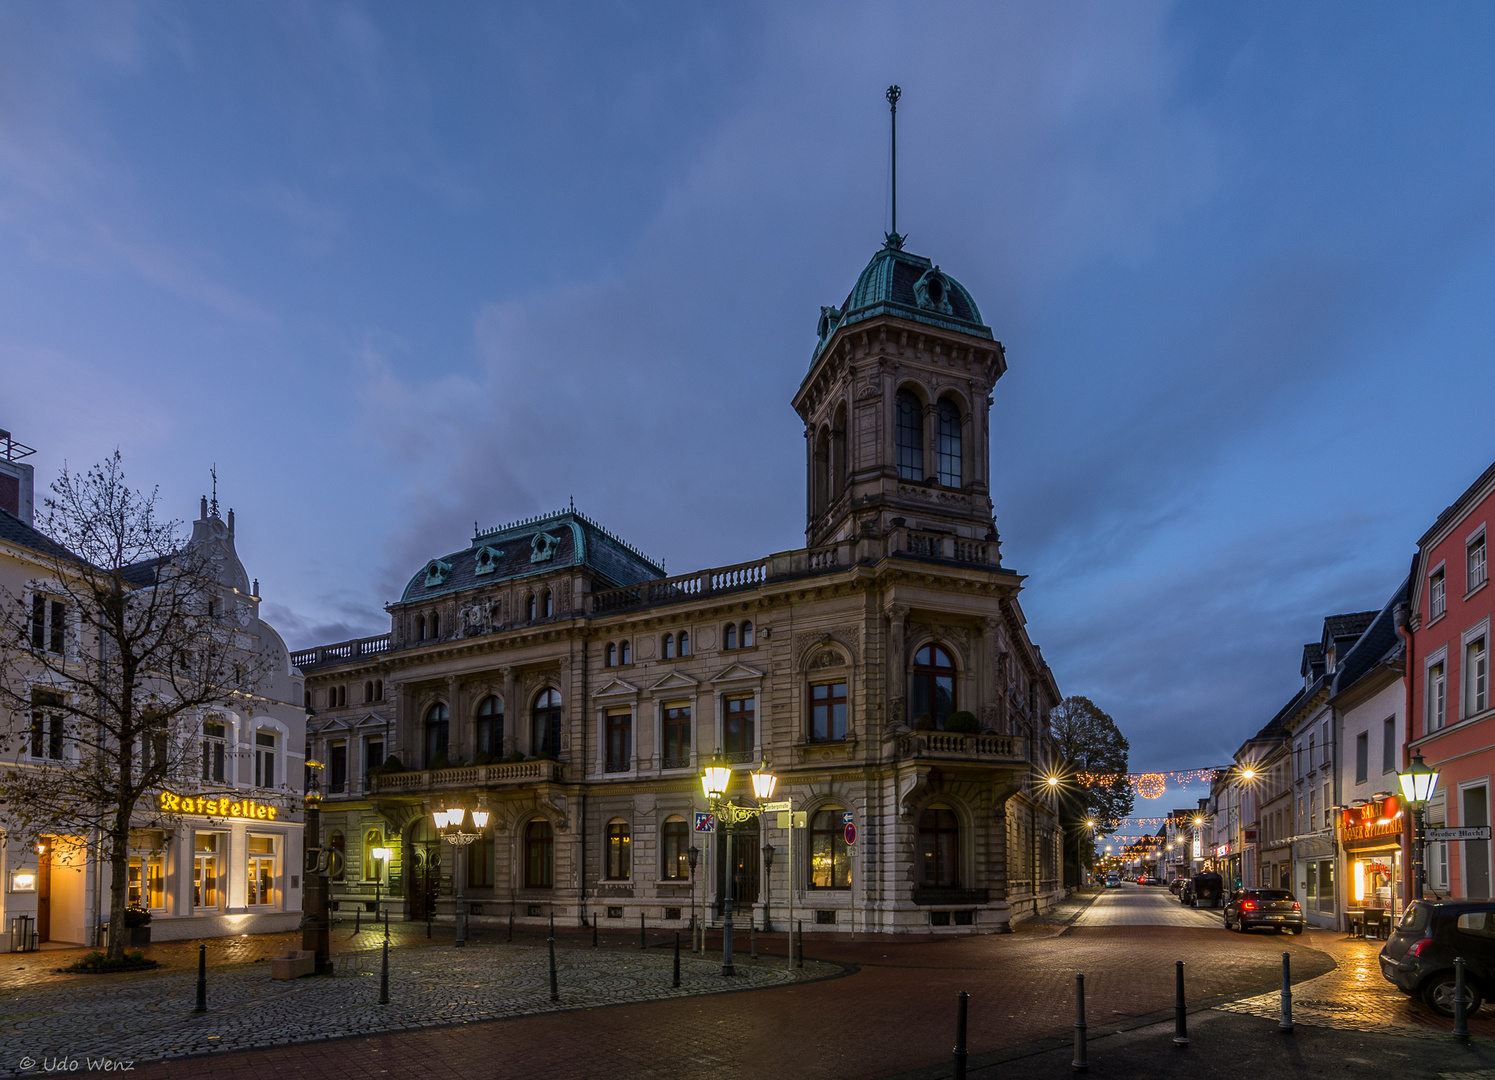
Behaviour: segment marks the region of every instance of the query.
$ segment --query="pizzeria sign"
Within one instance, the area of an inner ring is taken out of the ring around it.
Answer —
[[[1342,843],[1349,843],[1384,837],[1401,836],[1403,829],[1403,810],[1400,799],[1394,795],[1372,801],[1360,807],[1347,809],[1342,812],[1340,823],[1340,838]]]

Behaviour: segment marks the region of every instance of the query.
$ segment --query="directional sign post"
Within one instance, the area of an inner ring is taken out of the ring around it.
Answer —
[[[842,818],[843,824],[851,824],[854,820],[854,815],[852,811],[842,811]]]
[[[711,833],[715,832],[716,817],[715,813],[696,811],[694,815],[694,831],[698,833]]]

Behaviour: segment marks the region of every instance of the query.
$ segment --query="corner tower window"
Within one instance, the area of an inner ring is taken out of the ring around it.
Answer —
[[[955,710],[955,668],[948,654],[940,646],[926,645],[917,651],[912,672],[910,713],[918,724],[927,718],[933,723],[934,729],[943,730],[947,719]]]
[[[896,400],[895,434],[896,438],[896,461],[899,479],[919,481],[924,480],[924,464],[923,460],[924,440],[920,403],[912,392],[904,390],[897,393]]]
[[[962,439],[960,414],[955,404],[948,400],[940,400],[936,414],[937,466],[939,483],[945,486],[958,487],[962,485]]]
[[[559,755],[561,736],[561,697],[558,691],[552,688],[542,692],[535,700],[532,719],[532,754],[555,757]]]
[[[444,768],[448,766],[449,729],[449,707],[444,703],[438,702],[430,707],[426,715],[425,724],[425,768]]]
[[[920,815],[917,857],[922,883],[925,887],[938,888],[959,887],[958,844],[958,822],[952,810],[940,807],[931,807]]]
[[[486,754],[491,758],[501,755],[504,737],[503,704],[496,696],[487,696],[479,706],[476,721],[476,754]]]

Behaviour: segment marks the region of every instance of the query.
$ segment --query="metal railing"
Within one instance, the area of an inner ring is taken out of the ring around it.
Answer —
[[[293,666],[303,669],[327,664],[344,662],[355,659],[374,656],[390,651],[392,647],[392,634],[385,634],[362,638],[298,651],[290,653],[290,661]]]
[[[371,776],[371,791],[379,794],[428,790],[448,787],[509,785],[557,781],[563,778],[563,763],[551,759],[480,766],[466,766],[436,770],[419,770]]]
[[[1009,735],[974,735],[935,731],[931,732],[911,732],[898,738],[898,754],[899,758],[934,757],[956,760],[1021,762],[1025,760],[1024,737]]]

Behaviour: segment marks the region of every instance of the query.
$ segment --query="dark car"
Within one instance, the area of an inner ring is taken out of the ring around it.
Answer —
[[[1420,997],[1432,1010],[1445,1017],[1452,1017],[1455,986],[1454,961],[1457,956],[1465,960],[1467,992],[1470,998],[1468,1013],[1472,1015],[1495,989],[1495,902],[1484,901],[1418,902],[1412,903],[1380,952],[1379,961],[1383,975],[1405,993]]]
[[[1195,908],[1220,906],[1223,892],[1223,879],[1219,873],[1211,872],[1203,872],[1192,877],[1184,887],[1180,898],[1182,903]]]
[[[1245,889],[1236,893],[1225,906],[1223,913],[1224,927],[1242,932],[1253,928],[1266,927],[1301,935],[1306,926],[1306,918],[1299,903],[1290,891],[1279,889]]]
[[[1170,892],[1176,895],[1180,894],[1186,883],[1186,879],[1179,877],[1169,882],[1169,886]]]

